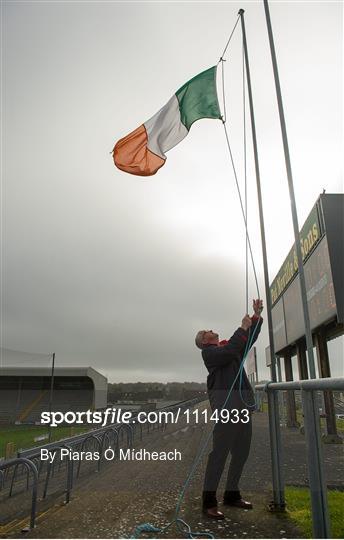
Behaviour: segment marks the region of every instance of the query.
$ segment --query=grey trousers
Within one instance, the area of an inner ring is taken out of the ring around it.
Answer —
[[[231,422],[225,423],[216,423],[213,432],[213,448],[209,455],[205,474],[203,492],[203,502],[204,506],[210,507],[216,503],[216,492],[230,452],[231,454],[231,460],[228,471],[225,490],[234,496],[234,499],[239,492],[239,483],[243,469],[249,455],[252,435],[252,415],[248,423],[242,423],[232,424]]]

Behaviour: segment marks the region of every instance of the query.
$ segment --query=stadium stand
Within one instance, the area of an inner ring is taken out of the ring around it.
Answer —
[[[8,367],[0,369],[0,424],[10,424],[15,422],[24,423],[35,423],[40,421],[41,412],[49,410],[51,375],[50,368],[37,368]],[[54,374],[53,400],[52,411],[72,412],[107,408],[107,379],[91,367],[79,368],[69,368],[56,368]]]

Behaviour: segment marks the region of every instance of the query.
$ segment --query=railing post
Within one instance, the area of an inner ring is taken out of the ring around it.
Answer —
[[[309,482],[310,486],[313,522],[313,532],[314,538],[331,538],[329,515],[328,513],[327,486],[325,480],[323,468],[323,460],[320,433],[319,413],[315,396],[314,391],[301,389],[301,393],[304,415],[305,434],[307,443]]]
[[[267,386],[268,408],[270,435],[270,444],[272,469],[273,491],[274,500],[272,509],[277,510],[285,510],[284,476],[282,466],[282,457],[281,455],[282,451],[280,429],[278,396],[276,391],[270,390]]]
[[[31,509],[30,518],[30,523],[29,528],[32,529],[35,527],[36,509],[37,501],[38,479],[38,472],[36,467],[34,463],[28,459],[24,458],[15,458],[0,464],[0,469],[4,470],[8,469],[13,466],[17,467],[18,464],[23,464],[27,470],[31,470],[33,478],[32,493]]]

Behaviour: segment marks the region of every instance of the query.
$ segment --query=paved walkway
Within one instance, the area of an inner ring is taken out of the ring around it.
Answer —
[[[210,426],[182,426],[169,426],[167,433],[154,432],[144,437],[142,446],[150,450],[181,450],[182,461],[160,462],[116,462],[103,468],[100,473],[91,475],[88,479],[76,484],[70,505],[65,506],[57,505],[40,520],[37,528],[27,534],[27,538],[122,538],[130,536],[136,525],[147,522],[162,528],[173,518],[178,495],[196,454],[200,442],[205,436]],[[204,517],[200,511],[202,483],[207,452],[196,472],[185,497],[180,515],[196,531],[212,532],[216,538],[301,538],[301,533],[285,514],[273,514],[267,511],[267,505],[271,499],[271,478],[269,441],[267,417],[266,413],[256,413],[254,417],[254,435],[250,457],[244,472],[241,487],[244,497],[253,501],[254,509],[250,511],[228,508],[223,509],[226,516],[225,521],[215,522]],[[285,450],[284,457],[286,482],[290,484],[307,485],[306,449],[304,437],[296,430],[283,429],[282,434]],[[340,487],[342,472],[342,447],[335,445],[324,445],[325,465],[329,483]],[[174,523],[164,534],[141,534],[142,538],[183,538]],[[20,533],[14,532],[7,537],[18,537]],[[135,443],[135,448],[140,448],[139,444]]]

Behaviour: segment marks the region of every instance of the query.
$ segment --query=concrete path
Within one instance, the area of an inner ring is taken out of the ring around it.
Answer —
[[[66,506],[56,505],[39,520],[37,528],[27,534],[27,538],[120,538],[131,537],[133,531],[137,525],[147,522],[162,528],[173,518],[179,493],[192,464],[200,443],[206,436],[211,426],[186,426],[182,424],[169,427],[166,433],[156,431],[145,436],[141,444],[135,443],[135,448],[143,447],[149,450],[179,450],[182,454],[182,461],[115,462],[103,468],[100,473],[91,475],[75,485],[70,504]],[[201,512],[201,493],[206,457],[211,446],[211,442],[195,474],[185,497],[180,515],[195,532],[205,531],[212,532],[215,538],[301,538],[301,533],[285,514],[272,514],[266,508],[271,499],[271,482],[270,455],[267,414],[258,412],[254,417],[254,435],[250,457],[244,472],[241,487],[244,497],[254,503],[254,510],[246,511],[233,508],[224,508],[225,521],[215,522],[204,517]],[[306,449],[304,437],[298,431],[283,429],[282,434],[285,447],[284,459],[287,484],[307,485]],[[324,445],[325,463],[329,483],[340,487],[342,472],[342,448],[337,445]],[[164,534],[142,534],[140,538],[184,538],[174,523]],[[6,537],[19,537],[21,533],[14,531]],[[223,491],[219,489],[219,500]]]

